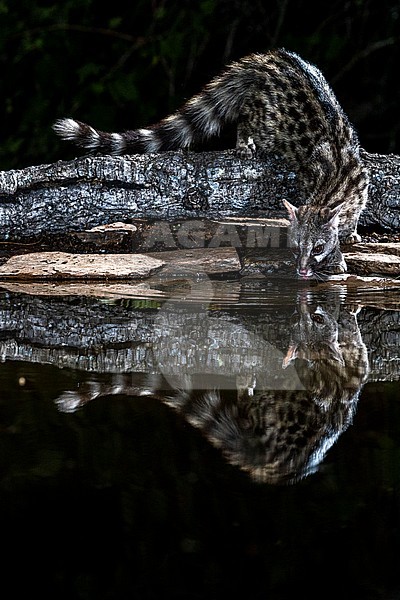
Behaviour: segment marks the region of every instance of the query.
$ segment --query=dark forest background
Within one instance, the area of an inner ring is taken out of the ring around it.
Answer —
[[[115,131],[144,126],[168,114],[194,93],[228,62],[251,52],[263,52],[275,47],[285,47],[297,52],[322,70],[357,130],[363,147],[371,152],[400,153],[400,87],[399,83],[400,47],[400,0],[333,0],[328,3],[303,0],[259,0],[252,2],[238,0],[117,0],[107,3],[90,0],[74,0],[62,1],[0,0],[0,55],[2,79],[0,169],[8,169],[72,158],[78,152],[57,139],[50,127],[57,117],[71,116],[105,129]]]

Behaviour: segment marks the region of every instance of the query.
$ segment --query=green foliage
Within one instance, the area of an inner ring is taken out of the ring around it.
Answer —
[[[400,92],[396,89],[398,57],[399,13],[397,0],[361,0],[351,3],[340,0],[330,4],[313,5],[305,0],[246,2],[235,0],[169,0],[126,2],[118,0],[110,4],[101,4],[92,0],[74,0],[37,2],[0,0],[0,60],[3,84],[1,107],[3,127],[0,154],[0,169],[15,168],[72,157],[76,151],[59,142],[51,130],[52,121],[63,116],[72,116],[106,129],[116,130],[143,126],[167,114],[194,93],[229,61],[252,51],[264,52],[272,47],[283,46],[298,52],[319,66],[333,83],[339,99],[358,129],[363,145],[371,151],[396,151],[400,124],[396,116]]]

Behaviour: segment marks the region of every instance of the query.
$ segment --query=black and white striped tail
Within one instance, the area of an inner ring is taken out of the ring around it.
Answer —
[[[117,133],[108,133],[100,131],[89,125],[70,118],[58,119],[53,126],[54,131],[63,139],[71,142],[80,147],[93,151],[100,151],[113,154],[134,153],[148,153],[181,148],[187,148],[196,140],[202,140],[218,134],[225,123],[234,121],[238,119],[243,102],[249,91],[249,87],[253,78],[251,61],[247,58],[238,63],[233,63],[219,76],[215,78],[198,94],[186,102],[181,109],[149,127]]]
[[[108,152],[112,154],[121,154],[127,151],[127,146],[124,134],[103,132],[96,129],[91,126],[76,120],[69,118],[64,118],[56,121],[53,126],[53,130],[64,140],[72,142],[79,147],[94,151],[98,150]]]
[[[150,127],[118,133],[109,133],[98,130],[89,125],[70,118],[59,119],[53,124],[53,129],[62,139],[73,143],[77,146],[93,152],[100,151],[116,155],[127,153],[150,153],[173,149],[189,147],[195,137],[195,133],[190,125],[183,115],[176,113]]]

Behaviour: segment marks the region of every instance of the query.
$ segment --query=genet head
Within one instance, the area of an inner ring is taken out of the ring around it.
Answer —
[[[288,212],[290,221],[289,236],[290,244],[296,254],[297,274],[305,280],[326,272],[339,272],[344,270],[343,266],[339,269],[338,264],[345,265],[340,253],[338,233],[339,216],[343,203],[332,209],[325,207],[319,207],[304,205],[297,208],[287,201],[282,200]]]

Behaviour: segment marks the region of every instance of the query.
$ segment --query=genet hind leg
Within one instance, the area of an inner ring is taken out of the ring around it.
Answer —
[[[236,153],[239,158],[244,159],[249,159],[253,158],[256,154],[256,146],[253,137],[253,133],[249,125],[248,121],[243,121],[238,124],[237,130]]]

